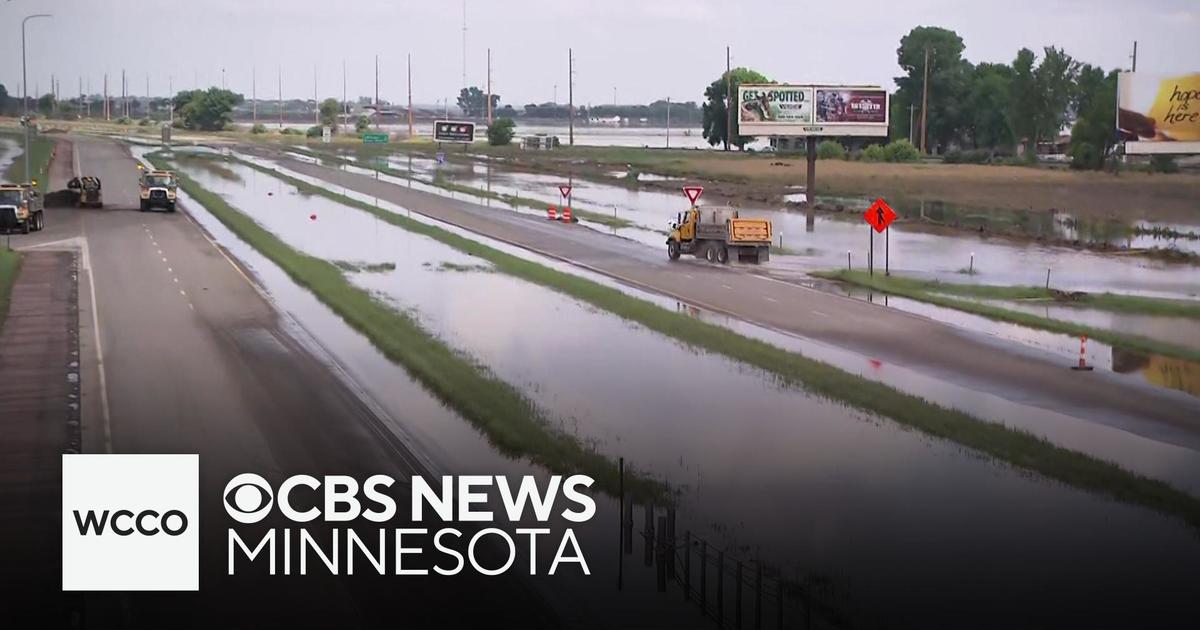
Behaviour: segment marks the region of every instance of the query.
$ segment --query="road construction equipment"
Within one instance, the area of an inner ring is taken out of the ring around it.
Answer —
[[[772,236],[772,227],[769,219],[741,218],[738,210],[726,207],[693,207],[678,214],[671,226],[671,231],[666,242],[669,260],[677,260],[681,254],[691,254],[712,262],[726,263],[730,261],[760,263],[768,261]]]
[[[67,188],[77,194],[77,205],[80,207],[93,207],[98,208],[103,207],[102,194],[102,182],[98,177],[90,176],[84,176],[71,179],[68,183]]]
[[[6,232],[17,230],[24,234],[42,230],[44,226],[44,203],[40,194],[37,190],[37,182],[22,184],[0,184],[0,231]]]
[[[170,212],[175,212],[177,191],[177,180],[173,172],[162,170],[142,170],[139,180],[140,196],[140,210],[144,212],[157,207],[163,208]]]

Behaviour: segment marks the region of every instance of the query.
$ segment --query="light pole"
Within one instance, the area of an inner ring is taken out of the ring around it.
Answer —
[[[37,18],[52,18],[51,14],[34,14],[24,18],[22,22],[22,94],[25,134],[25,145],[24,149],[25,157],[25,178],[30,181],[30,138],[28,114],[27,76],[26,61],[26,37],[25,33],[26,29],[26,24],[29,20]]]

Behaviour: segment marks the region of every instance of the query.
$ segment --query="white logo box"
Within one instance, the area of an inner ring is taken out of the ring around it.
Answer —
[[[199,482],[198,455],[159,455],[79,454],[63,455],[62,532],[62,587],[64,591],[196,591],[199,587]],[[102,534],[94,526],[81,535],[76,511],[82,519],[93,514],[93,525],[108,511]],[[170,511],[176,512],[163,522],[161,516]],[[126,511],[114,521],[117,511]]]

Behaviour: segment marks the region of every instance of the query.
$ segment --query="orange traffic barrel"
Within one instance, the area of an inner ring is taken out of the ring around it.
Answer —
[[[557,206],[548,206],[548,220],[557,220]]]
[[[562,215],[562,220],[566,222],[573,222],[573,217],[571,209],[569,206],[563,208]]]

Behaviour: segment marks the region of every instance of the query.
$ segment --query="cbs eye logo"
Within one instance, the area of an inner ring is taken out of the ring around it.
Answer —
[[[244,524],[250,524],[259,522],[269,513],[273,505],[273,490],[263,477],[252,473],[243,473],[234,477],[226,486],[224,492],[224,503],[228,515],[235,520]]]

